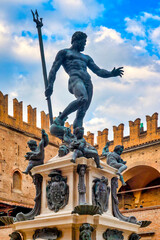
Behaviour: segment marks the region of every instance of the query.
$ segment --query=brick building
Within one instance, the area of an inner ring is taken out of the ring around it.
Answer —
[[[8,215],[15,216],[17,212],[28,212],[34,205],[35,190],[30,176],[22,174],[22,171],[24,171],[29,161],[24,161],[24,156],[29,149],[27,143],[31,138],[39,142],[41,138],[41,129],[36,126],[36,109],[33,109],[30,105],[27,107],[28,113],[28,121],[24,122],[22,117],[23,113],[23,102],[18,102],[16,98],[13,101],[13,116],[8,115],[8,96],[6,95],[4,96],[0,91],[0,215]],[[42,112],[41,113],[41,127],[45,129],[49,136],[49,144],[45,153],[45,162],[51,158],[57,154],[58,145],[60,141],[49,134],[49,116]],[[11,229],[0,224],[0,239],[7,240],[9,239],[8,235],[11,231]]]
[[[160,240],[160,129],[158,126],[158,113],[155,113],[151,116],[146,116],[147,131],[144,131],[139,118],[134,121],[129,121],[129,126],[130,132],[129,136],[123,136],[124,129],[124,125],[120,123],[119,127],[113,126],[113,133],[114,137],[113,141],[110,141],[110,145],[109,150],[113,151],[114,147],[119,144],[124,146],[124,151],[121,158],[128,162],[127,163],[128,168],[123,175],[126,182],[128,186],[122,187],[119,181],[119,191],[118,193],[121,212],[125,215],[134,215],[137,219],[142,220],[151,220],[152,224],[146,228],[140,229],[139,233],[142,240]],[[102,152],[102,150],[108,140],[108,129],[104,129],[103,131],[98,131],[97,142],[97,148],[100,155]],[[89,143],[93,144],[94,140],[94,135],[88,131],[86,139]]]
[[[124,145],[124,151],[122,158],[127,161],[128,168],[123,175],[128,186],[122,187],[119,182],[119,190],[118,194],[119,198],[120,208],[123,214],[136,216],[140,220],[151,220],[152,224],[148,227],[140,230],[139,233],[143,240],[156,240],[160,239],[160,152],[160,129],[158,126],[158,114],[154,113],[151,117],[146,115],[147,129],[145,132],[141,126],[141,120],[137,118],[134,122],[129,121],[130,135],[123,137],[124,125],[122,124],[113,127],[114,139],[110,143],[110,151],[113,151],[114,147],[119,144]],[[23,103],[13,99],[13,117],[8,115],[8,95],[3,95],[0,91],[0,215],[10,215],[14,216],[19,211],[27,212],[33,207],[34,203],[33,199],[35,195],[34,188],[30,177],[21,173],[26,168],[27,164],[24,160],[24,155],[28,151],[27,140],[34,139],[39,142],[41,135],[41,129],[36,126],[36,110],[29,105],[28,108],[28,121],[24,122],[22,117],[23,107]],[[49,136],[50,141],[46,151],[45,161],[56,155],[60,141],[49,134],[49,116],[41,111],[41,127],[45,129]],[[104,146],[108,140],[108,128],[102,131],[98,131],[97,142],[96,146],[100,155]],[[1,224],[0,231],[0,239],[7,240],[9,239],[8,235],[11,231],[11,229]],[[94,145],[94,134],[89,132],[85,138],[90,144]],[[102,158],[103,162],[106,159]]]

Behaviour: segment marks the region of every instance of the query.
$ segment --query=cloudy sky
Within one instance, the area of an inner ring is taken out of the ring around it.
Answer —
[[[160,20],[160,0],[154,0],[71,0],[0,0],[0,90],[5,94],[9,94],[9,113],[12,114],[12,103],[11,99],[16,98],[20,101],[24,101],[24,120],[27,120],[26,111],[26,106],[30,104],[37,109],[38,126],[39,122],[40,111],[45,110],[47,113],[47,106],[44,94],[44,85],[42,73],[37,32],[30,10],[38,9],[40,17],[43,17],[44,27],[42,27],[47,69],[49,71],[56,54],[60,49],[70,47],[70,39],[73,33],[78,30],[86,32],[88,36],[88,41],[86,46],[85,53],[91,56],[99,67],[110,70],[114,67],[124,66],[125,73],[123,78],[118,77],[105,79],[98,77],[89,71],[92,77],[94,88],[94,96],[90,107],[85,118],[85,130],[93,132],[106,128],[110,128],[110,141],[112,138],[112,125],[118,126],[121,122],[125,124],[125,134],[129,134],[128,127],[128,120],[134,121],[137,117],[141,118],[145,125],[145,115],[151,115],[155,112],[159,112],[160,100]],[[54,92],[52,96],[53,112],[54,116],[58,115],[59,111],[62,111],[66,105],[74,99],[74,96],[69,93],[67,89],[68,79],[67,75],[61,67],[58,73],[54,87]],[[68,118],[71,124],[75,115],[73,114]]]

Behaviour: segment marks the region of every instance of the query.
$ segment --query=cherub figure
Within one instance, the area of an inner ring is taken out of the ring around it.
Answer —
[[[118,145],[114,148],[114,152],[109,152],[108,146],[109,148],[109,143],[107,142],[105,147],[103,148],[102,155],[107,157],[107,164],[119,170],[117,172],[116,174],[119,175],[121,181],[123,186],[127,185],[126,184],[124,181],[123,177],[121,173],[125,170],[127,169],[126,162],[127,161],[123,161],[123,159],[119,156],[122,154],[124,147],[122,145]]]
[[[84,132],[84,128],[82,127],[77,127],[74,131],[75,138],[73,140],[70,144],[69,147],[72,152],[73,150],[73,156],[71,161],[75,163],[76,159],[76,158],[84,156],[84,157],[89,158],[94,158],[94,160],[96,164],[97,168],[104,168],[100,165],[100,161],[97,150],[93,147],[91,146],[87,146],[86,140],[83,138]]]
[[[31,152],[27,152],[25,156],[26,160],[29,160],[29,163],[26,169],[23,173],[26,174],[30,173],[31,169],[35,166],[36,166],[40,165],[44,163],[44,148],[48,145],[49,141],[48,136],[45,132],[46,131],[42,129],[42,138],[39,144],[39,146],[37,146],[37,142],[35,140],[31,140],[27,142],[29,149],[30,147]]]

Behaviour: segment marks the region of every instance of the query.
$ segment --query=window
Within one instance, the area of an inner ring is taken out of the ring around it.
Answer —
[[[21,173],[20,175],[19,171],[15,171],[13,175],[13,189],[16,190],[20,190],[21,192],[21,180],[22,182],[21,177]]]

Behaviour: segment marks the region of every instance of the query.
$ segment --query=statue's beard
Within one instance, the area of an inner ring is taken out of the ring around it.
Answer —
[[[85,47],[85,46],[81,44],[81,45],[78,46],[78,50],[80,51],[84,51]]]

